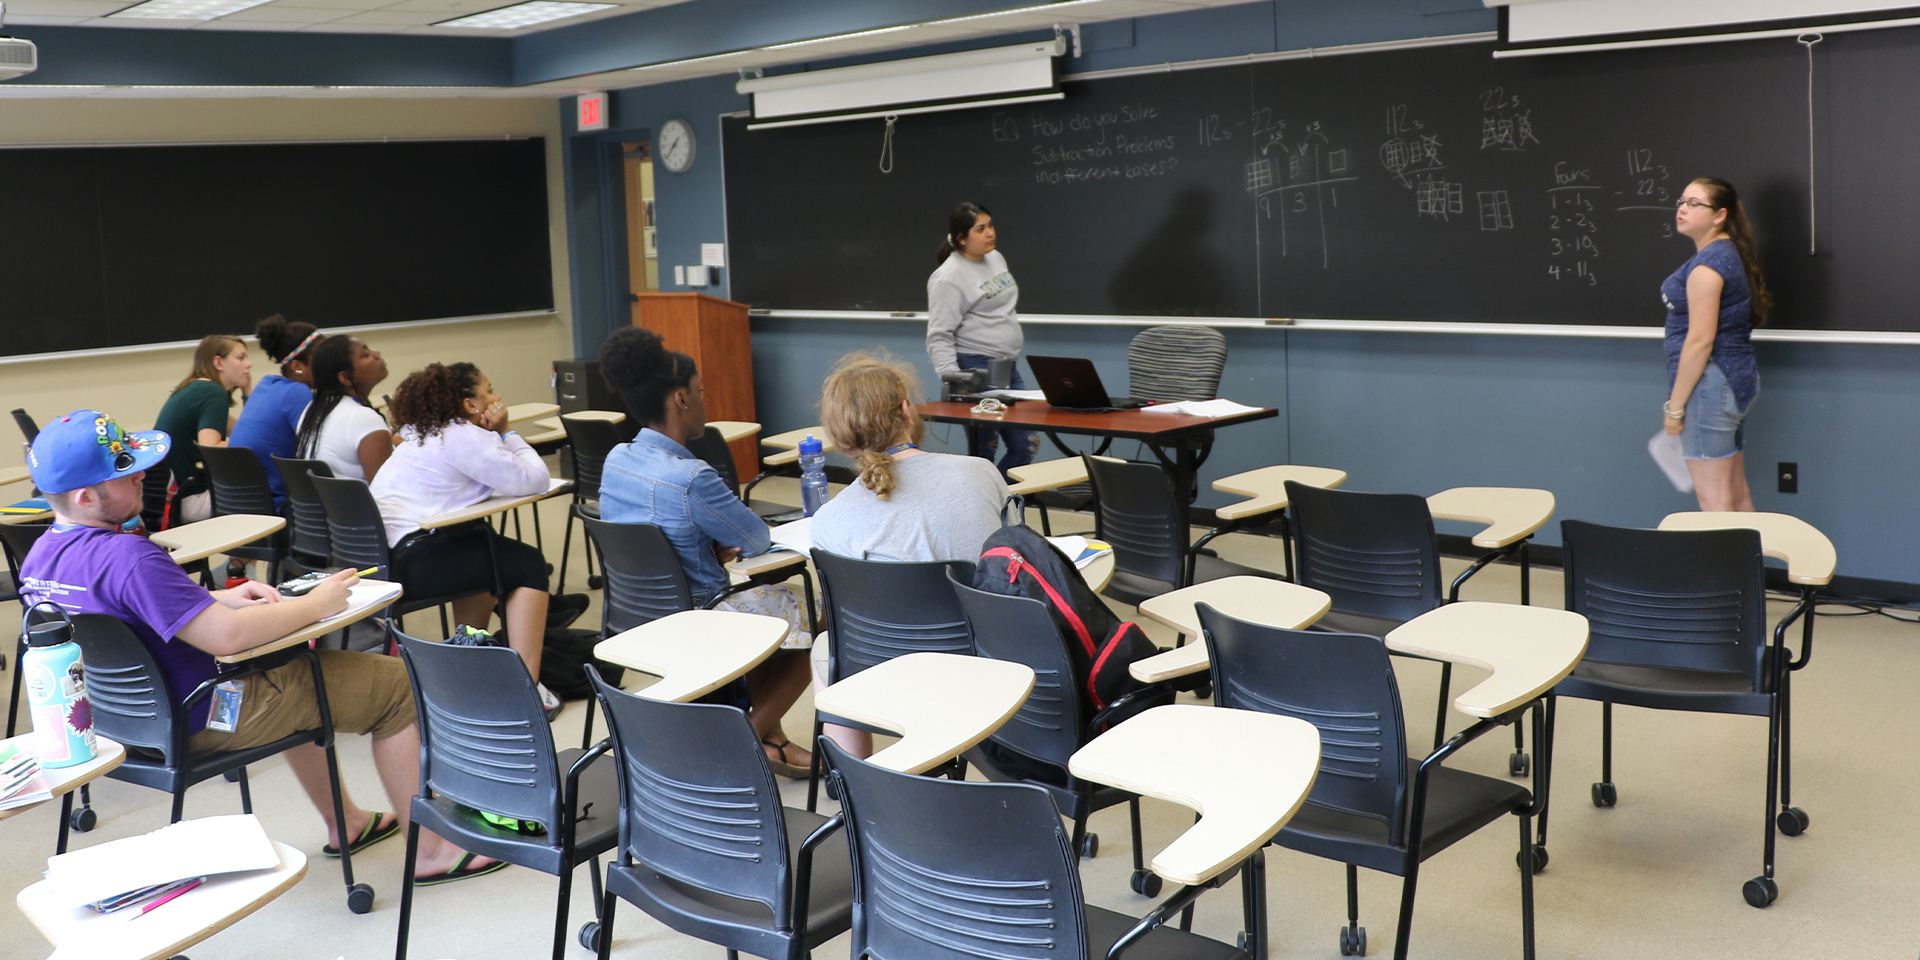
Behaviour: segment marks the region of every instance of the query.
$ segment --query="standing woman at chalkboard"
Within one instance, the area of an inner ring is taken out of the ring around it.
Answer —
[[[987,370],[994,359],[1016,361],[1025,342],[1016,311],[1018,288],[1001,254],[996,249],[996,233],[991,213],[977,203],[963,202],[950,212],[947,233],[936,254],[939,265],[928,280],[929,320],[926,343],[936,374],[943,379],[961,370]],[[1040,447],[1038,433],[1002,427],[977,427],[978,448],[991,460],[1003,435],[1008,447],[998,464],[1002,473],[1031,462]],[[1009,385],[1014,389],[1026,389],[1016,364]]]
[[[1665,431],[1678,435],[1702,511],[1754,511],[1754,506],[1744,471],[1744,419],[1758,393],[1759,381],[1751,339],[1752,328],[1764,323],[1772,303],[1760,270],[1751,228],[1734,187],[1722,180],[1704,177],[1691,182],[1678,203],[1676,229],[1696,244],[1696,254],[1664,281],[1660,289],[1668,310],[1665,327],[1665,347],[1671,392],[1663,406]]]

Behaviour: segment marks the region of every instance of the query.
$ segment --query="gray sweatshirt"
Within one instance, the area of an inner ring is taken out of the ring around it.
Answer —
[[[935,453],[922,453],[896,461],[896,485],[888,500],[882,501],[857,480],[816,511],[811,527],[812,546],[840,555],[859,559],[896,562],[960,560],[977,561],[985,538],[1001,526],[1001,511],[1008,494],[1006,486],[992,462],[981,458]]]
[[[928,282],[929,322],[926,340],[928,352],[937,375],[959,370],[957,353],[966,353],[1006,359],[1018,358],[1024,341],[1016,310],[1018,287],[999,251],[991,251],[980,261],[970,260],[956,251],[932,273]]]

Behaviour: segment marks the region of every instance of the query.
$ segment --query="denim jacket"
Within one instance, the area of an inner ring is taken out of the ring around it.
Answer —
[[[771,544],[768,525],[755,514],[724,483],[715,469],[677,442],[647,427],[630,443],[618,445],[605,458],[601,482],[600,514],[606,522],[649,523],[660,528],[676,549],[696,602],[702,602],[727,588],[729,580],[713,549],[715,545],[740,548],[742,557],[766,553]]]

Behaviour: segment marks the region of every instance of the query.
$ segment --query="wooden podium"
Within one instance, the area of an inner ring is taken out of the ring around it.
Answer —
[[[660,334],[667,348],[693,357],[702,377],[708,420],[757,421],[747,305],[698,293],[639,293],[634,323]],[[759,473],[758,437],[748,437],[730,444],[738,477],[743,483]]]

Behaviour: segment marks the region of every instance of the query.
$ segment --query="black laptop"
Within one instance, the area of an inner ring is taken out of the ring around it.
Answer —
[[[1091,361],[1084,358],[1047,357],[1029,355],[1026,359],[1040,389],[1051,406],[1058,409],[1089,411],[1106,411],[1135,409],[1149,405],[1149,401],[1110,397]]]

